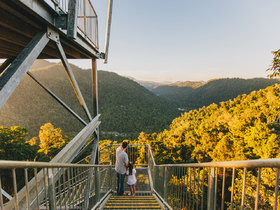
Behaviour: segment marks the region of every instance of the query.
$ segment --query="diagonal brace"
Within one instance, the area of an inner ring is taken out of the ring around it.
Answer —
[[[27,46],[16,58],[6,70],[2,75],[0,78],[0,109],[1,109],[18,85],[23,77],[30,67],[40,54],[47,44],[49,40],[46,35],[46,32],[39,32],[30,42]]]
[[[87,115],[88,118],[91,122],[92,118],[91,115],[89,111],[85,101],[83,97],[78,84],[74,76],[73,72],[69,63],[68,62],[67,58],[63,49],[60,42],[58,42],[60,41],[56,42],[57,49],[58,49],[61,60],[64,66],[69,79],[73,87],[79,101]]]
[[[86,125],[88,124],[75,112],[67,105],[57,96],[46,86],[30,72],[27,72],[28,75],[39,85],[48,93],[59,103],[71,114],[83,124]]]
[[[0,75],[4,72],[7,67],[13,62],[15,58],[9,58],[7,59],[6,59],[4,63],[0,66]]]

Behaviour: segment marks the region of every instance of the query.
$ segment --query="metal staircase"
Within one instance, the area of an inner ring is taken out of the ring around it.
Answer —
[[[103,208],[104,209],[151,209],[162,209],[158,202],[154,196],[110,196],[110,197]]]
[[[137,177],[136,196],[116,196],[116,175],[114,170],[115,150],[119,145],[110,145],[101,149],[99,155],[100,164],[96,165],[79,163],[75,164],[52,163],[13,161],[0,161],[0,169],[2,174],[12,174],[9,182],[13,184],[13,198],[9,202],[0,191],[0,209],[100,209],[224,209],[275,209],[279,208],[278,198],[279,188],[279,177],[280,159],[218,162],[185,164],[177,164],[159,165],[155,164],[153,155],[149,145],[129,145],[127,152],[130,159],[136,162]],[[4,182],[0,181],[0,187],[6,186],[8,182]],[[39,180],[43,180],[43,185],[39,184]],[[17,175],[23,173],[23,178]],[[270,179],[269,185],[265,182]],[[126,192],[130,191],[125,187]]]

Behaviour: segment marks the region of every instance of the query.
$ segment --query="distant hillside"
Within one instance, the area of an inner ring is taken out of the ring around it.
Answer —
[[[148,132],[159,131],[166,127],[178,113],[176,107],[165,100],[155,95],[135,82],[111,72],[98,71],[99,85],[99,110],[101,114],[101,120],[102,122],[100,131],[114,134],[121,133],[130,134],[139,132],[143,130]],[[72,136],[84,126],[73,117],[40,87],[26,75],[23,80],[5,105],[0,111],[0,125],[9,126],[18,125],[28,129],[30,137],[38,135],[39,127],[45,123],[50,122],[56,127],[60,127],[66,134]],[[41,64],[36,64],[36,68],[30,71],[45,84],[68,105],[84,119],[86,119],[85,113],[81,108],[63,68],[62,64],[55,64],[40,60]],[[90,111],[92,111],[91,87],[90,76],[90,71],[80,69],[72,64],[73,70]]]
[[[166,86],[173,87],[171,86],[180,87],[186,87],[197,88],[203,85],[205,83],[203,82],[198,82],[190,81],[186,81],[184,82],[180,82],[172,83],[168,85],[164,85],[165,86]],[[163,86],[163,85],[159,85],[156,87],[155,88],[161,87],[159,86]]]
[[[230,100],[216,104],[214,103],[209,106],[187,112],[174,119],[169,128],[159,133],[148,134],[144,133],[140,133],[139,140],[142,143],[150,143],[154,151],[156,160],[161,163],[188,162],[198,162],[221,161],[276,158],[279,158],[280,154],[280,126],[279,122],[280,116],[280,83],[258,91],[252,91],[249,95],[244,94]]]
[[[218,103],[222,101],[226,101],[234,98],[238,96],[238,95],[247,94],[255,90],[259,90],[275,84],[280,82],[275,79],[256,78],[252,79],[245,79],[235,78],[229,79],[219,79],[211,80],[203,84],[198,82],[199,83],[194,83],[190,82],[180,83],[169,85],[159,86],[150,90],[157,95],[166,99],[175,104],[179,107],[188,110],[194,109],[209,105],[212,103]]]
[[[167,81],[165,82],[161,82],[147,81],[139,80],[132,78],[131,79],[135,81],[136,81],[136,82],[149,90],[151,90],[155,88],[156,87],[163,85],[168,85],[172,83]]]

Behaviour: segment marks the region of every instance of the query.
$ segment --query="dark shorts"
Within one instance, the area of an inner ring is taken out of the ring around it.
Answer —
[[[136,183],[132,185],[127,185],[130,187],[128,188],[132,188],[136,187]]]

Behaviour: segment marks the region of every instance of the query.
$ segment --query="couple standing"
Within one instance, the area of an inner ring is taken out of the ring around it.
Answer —
[[[128,177],[127,183],[130,189],[131,195],[134,195],[135,193],[136,179],[136,171],[137,170],[133,169],[133,164],[128,160],[128,156],[126,152],[127,146],[128,148],[128,143],[124,141],[121,146],[116,149],[116,161],[115,168],[117,175],[117,194],[120,195],[124,195],[124,182],[126,174]]]

